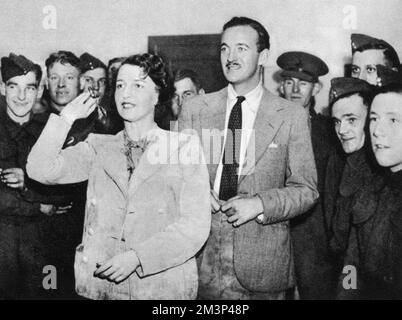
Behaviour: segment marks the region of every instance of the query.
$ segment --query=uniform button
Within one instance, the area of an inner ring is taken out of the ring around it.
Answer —
[[[91,237],[94,233],[94,230],[91,228],[88,229],[88,233]]]
[[[261,223],[265,222],[264,221],[264,214],[260,214],[259,216],[258,214],[257,220]]]
[[[89,262],[88,261],[88,258],[85,256],[82,257],[82,262],[85,263]]]
[[[92,198],[90,202],[92,206],[95,206],[96,204],[96,200],[94,197],[93,200]]]

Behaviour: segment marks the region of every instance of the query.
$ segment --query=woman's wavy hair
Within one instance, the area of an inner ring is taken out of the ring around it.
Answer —
[[[174,92],[174,88],[172,78],[168,69],[163,59],[155,54],[145,53],[143,54],[138,54],[127,57],[122,63],[120,68],[126,64],[138,66],[144,71],[144,77],[149,76],[156,85],[159,92],[157,105],[155,107],[155,111],[154,118],[159,127],[163,129],[170,129],[165,127],[165,119],[171,117],[171,105]],[[116,79],[113,80],[113,97],[115,92]]]

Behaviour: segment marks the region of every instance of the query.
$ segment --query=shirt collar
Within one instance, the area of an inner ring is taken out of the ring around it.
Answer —
[[[244,94],[246,104],[254,113],[257,112],[263,92],[263,89],[262,82],[260,79],[260,81],[256,87],[245,95]],[[228,84],[228,101],[229,101],[231,105],[233,105],[237,99],[238,95],[234,89],[232,84]]]

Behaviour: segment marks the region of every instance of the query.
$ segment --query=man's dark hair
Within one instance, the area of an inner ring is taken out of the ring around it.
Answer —
[[[50,55],[46,60],[45,64],[46,64],[47,71],[49,72],[49,70],[53,65],[53,64],[58,62],[64,65],[69,64],[74,67],[78,69],[81,74],[81,62],[79,58],[76,55],[69,51],[62,51],[62,50],[51,54]]]
[[[174,80],[173,78],[174,83],[184,79],[187,78],[189,78],[194,84],[197,90],[197,93],[201,88],[202,90],[202,84],[199,75],[194,71],[190,69],[178,69],[174,74]]]
[[[363,102],[363,104],[369,108],[371,104],[375,94],[374,88],[372,91],[368,92],[354,92],[346,94],[340,97],[333,102],[329,105],[329,111],[331,115],[332,113],[333,105],[338,101],[342,99],[350,97],[354,95],[356,95],[362,98]]]
[[[362,46],[358,49],[355,51],[360,52],[364,52],[364,51],[373,49],[376,50],[383,50],[384,57],[388,65],[386,66],[390,68],[396,68],[398,71],[400,68],[400,61],[397,53],[393,48],[378,44],[369,43],[369,44]]]
[[[258,52],[260,52],[265,49],[270,49],[270,38],[269,34],[265,28],[258,21],[251,19],[247,17],[233,17],[231,20],[226,23],[223,27],[223,31],[224,31],[229,28],[239,26],[249,26],[255,30],[257,32],[258,36],[257,48]]]

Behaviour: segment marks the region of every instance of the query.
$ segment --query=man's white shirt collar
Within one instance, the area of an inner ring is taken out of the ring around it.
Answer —
[[[260,81],[256,87],[245,95],[244,94],[245,100],[242,104],[242,106],[245,101],[247,107],[254,113],[256,113],[258,109],[261,99],[263,93],[263,89],[262,82],[260,79]],[[230,106],[234,106],[237,100],[238,95],[234,89],[232,84],[228,84],[228,101]]]

